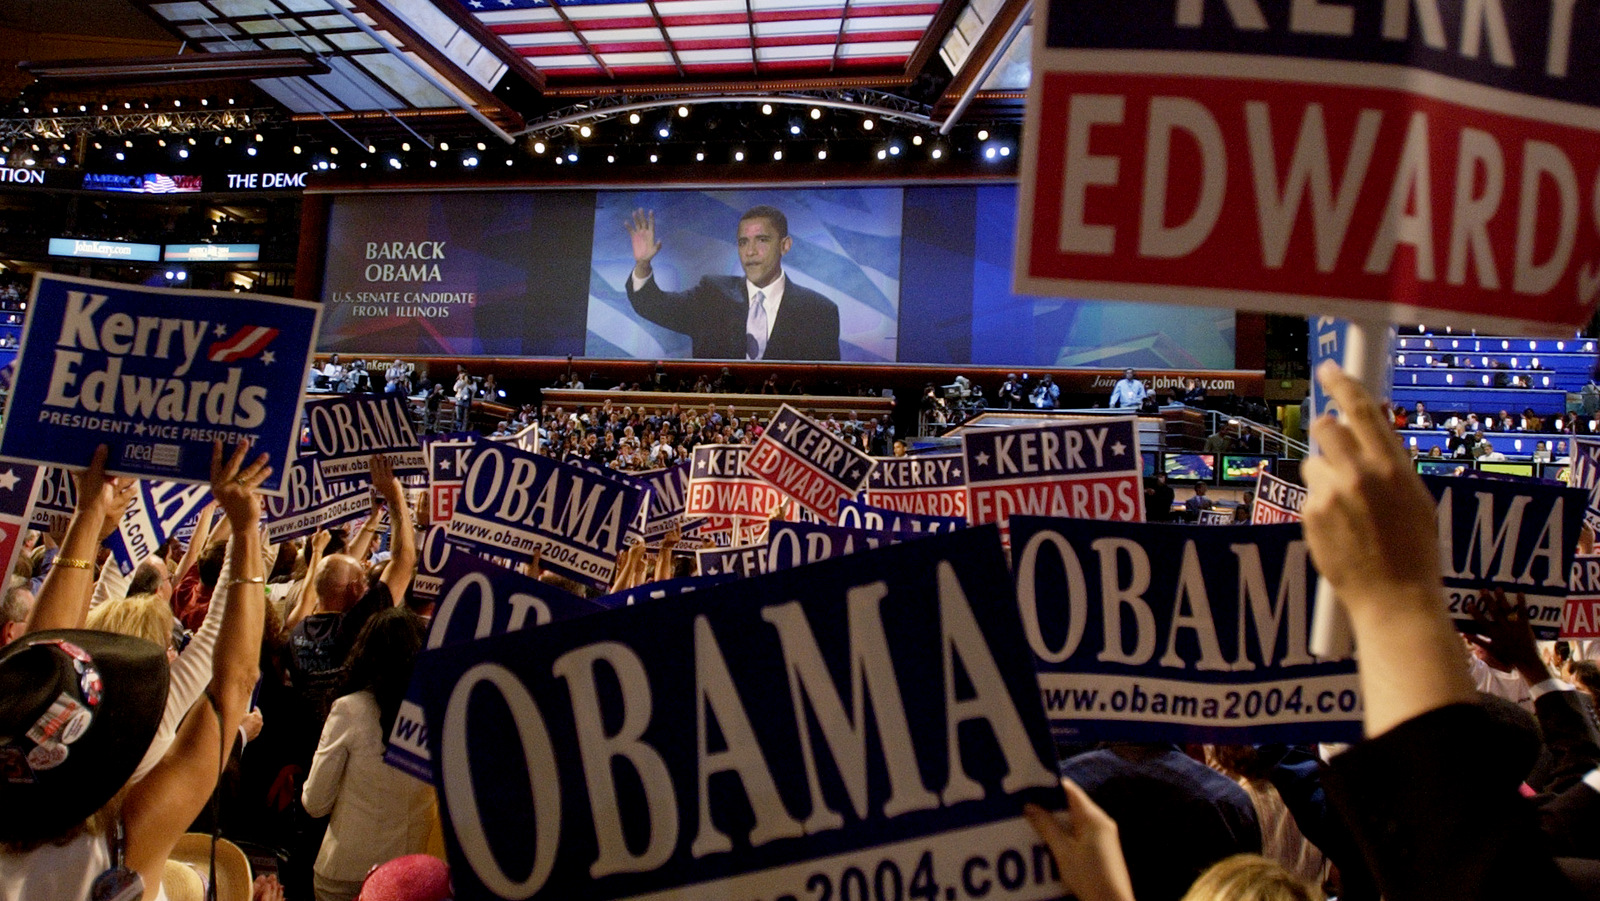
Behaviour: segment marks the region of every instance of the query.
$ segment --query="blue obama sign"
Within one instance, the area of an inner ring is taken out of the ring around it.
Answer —
[[[1313,571],[1299,524],[1221,528],[1016,516],[1010,522],[1019,614],[1039,671],[1038,683],[1055,736],[1064,741],[1214,742],[1229,743],[1351,741],[1361,736],[1361,708],[1354,660],[1320,661],[1309,652]]]
[[[512,898],[632,899],[916,898],[1050,899],[1063,894],[1049,854],[1021,814],[1026,801],[1060,809],[1064,799],[998,536],[993,529],[934,537],[420,655],[417,667],[457,901]]]
[[[15,381],[6,405],[0,458],[81,468],[89,462],[97,445],[109,444],[109,473],[191,483],[208,483],[213,439],[228,445],[245,438],[268,455],[273,471],[262,490],[278,495],[298,438],[298,412],[320,319],[319,304],[231,293],[162,289],[45,275],[37,276],[25,322]]]

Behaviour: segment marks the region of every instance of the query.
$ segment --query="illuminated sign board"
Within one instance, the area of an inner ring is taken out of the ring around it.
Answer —
[[[164,259],[168,261],[203,262],[254,261],[260,258],[260,244],[182,244],[164,246]]]
[[[45,184],[46,178],[44,170],[12,167],[0,167],[0,183],[11,184],[34,184],[41,185]]]
[[[161,257],[161,245],[67,238],[50,238],[48,252],[52,256],[81,257],[126,261],[159,261]]]
[[[306,172],[252,172],[250,173],[228,173],[226,186],[227,190],[280,190],[305,188]]]
[[[139,175],[131,175],[104,173],[84,173],[82,187],[86,190],[155,194],[176,193],[197,193],[202,191],[203,179],[201,175],[169,175],[154,173]]]

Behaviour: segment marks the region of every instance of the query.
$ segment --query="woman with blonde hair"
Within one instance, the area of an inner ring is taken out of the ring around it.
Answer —
[[[157,595],[150,593],[143,593],[105,602],[89,611],[85,624],[85,628],[141,638],[165,649],[170,663],[178,654],[172,642],[174,621],[170,606]]]
[[[1274,861],[1255,854],[1239,854],[1224,859],[1215,864],[1198,878],[1183,897],[1182,901],[1322,901],[1324,895],[1319,891],[1314,891],[1305,883]]]

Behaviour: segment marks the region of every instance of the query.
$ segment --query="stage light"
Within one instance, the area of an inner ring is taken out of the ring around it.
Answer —
[[[65,156],[59,156],[59,154],[56,158],[57,163],[60,165],[64,165],[68,162]]]
[[[913,145],[917,146],[921,146],[923,142],[923,139],[921,135],[914,135],[912,139]]]
[[[332,155],[337,155],[339,152],[339,148],[336,146],[331,146],[329,149],[329,153]]]
[[[391,156],[388,160],[388,164],[394,169],[398,170],[402,168],[402,164],[399,158]]]
[[[97,150],[102,149],[102,144],[97,141],[93,143],[93,148]]]
[[[126,148],[132,148],[134,143],[130,140],[125,140],[124,144]]]
[[[202,107],[208,106],[208,99],[203,98],[199,101]]]
[[[897,144],[891,144],[888,149],[889,154],[892,156],[898,156],[901,152],[901,147]]]
[[[826,148],[822,148],[817,151],[816,157],[819,161],[826,160],[828,156],[828,152]]]
[[[486,145],[482,142],[476,142],[476,149],[481,152],[486,151]]]
[[[364,161],[360,163],[360,168],[363,169],[367,169],[368,167],[368,163]]]
[[[670,136],[670,129],[667,123],[663,122],[658,128],[657,131],[658,137],[665,139]]]
[[[942,149],[938,148],[933,148],[930,154],[931,158],[936,159],[942,158],[943,153]]]
[[[574,163],[578,161],[579,157],[577,152],[574,149],[567,154],[567,160]]]
[[[513,160],[509,158],[504,161],[505,165],[509,167],[513,165]]]
[[[629,114],[628,120],[631,125],[638,125],[642,119],[636,111]]]
[[[734,152],[734,159],[736,162],[740,162],[744,161],[744,153],[741,149]]]
[[[608,163],[615,163],[615,155],[608,154],[606,158]]]
[[[429,159],[429,164],[430,168],[437,168],[437,160],[433,159]]]
[[[401,146],[402,152],[409,152],[411,149],[411,145],[407,142],[403,142]]]
[[[884,149],[879,149],[876,154],[876,158],[881,161],[887,159],[887,151]]]
[[[761,109],[762,115],[770,115],[773,109],[772,105],[769,103],[763,103]]]
[[[1000,145],[999,152],[1001,157],[1007,157],[1011,154],[1011,149],[1009,145]]]
[[[780,149],[774,151],[773,156],[773,161],[782,161],[784,155],[783,151]]]
[[[169,281],[173,280],[175,277],[175,273],[171,270],[167,270],[164,274],[165,279]]]
[[[813,107],[810,111],[810,116],[813,120],[817,120],[821,118],[822,112],[820,108]]]
[[[985,147],[983,151],[984,158],[988,160],[994,160],[997,156],[997,150],[993,145]]]
[[[260,133],[254,133],[254,140],[259,143],[264,141],[264,136]]]
[[[157,142],[158,146],[163,148],[167,146],[167,144],[164,138],[158,138]],[[127,145],[131,147],[131,142]]]
[[[979,141],[984,141],[988,140],[989,136],[989,132],[985,129],[980,129],[977,133],[977,137]]]
[[[554,157],[554,161],[556,165],[562,165],[564,162],[564,157],[558,155]]]
[[[543,154],[546,150],[546,144],[542,141],[536,141],[533,145],[533,151],[537,154]]]
[[[181,107],[182,104],[181,100],[174,100],[174,106],[177,107]]]
[[[124,101],[124,109],[131,109],[131,102]],[[26,109],[23,110],[26,112]]]
[[[704,151],[697,151],[695,158],[697,162],[703,162],[705,158],[705,154]]]
[[[875,121],[871,118],[863,119],[862,128],[869,131],[875,127]]]
[[[292,153],[299,156],[302,152],[302,148],[298,145],[294,145],[292,148]]]
[[[438,149],[442,151],[449,151],[449,146],[448,142],[442,141],[438,145]]]
[[[579,131],[580,137],[587,138],[592,135],[592,128],[587,124],[580,126]]]
[[[231,145],[233,141],[232,137],[225,135],[223,139],[224,144]]]
[[[678,114],[681,118],[686,118],[689,114],[689,108],[685,105],[680,105],[677,110]]]
[[[115,158],[119,161],[125,160],[125,155],[122,151],[115,152]]]
[[[376,149],[375,145],[369,144],[367,147],[367,152],[370,154],[376,154]]]
[[[101,110],[104,111],[108,111],[110,107],[106,104],[101,104]]]
[[[788,128],[791,135],[797,136],[802,133],[802,127],[798,121],[799,120],[793,120]]]
[[[87,112],[87,106],[85,105],[80,104],[79,108],[80,112]]]
[[[189,152],[187,148],[180,148],[178,152],[179,157],[185,159],[189,156]]]
[[[464,161],[464,165],[467,167],[476,167],[480,160],[475,156],[467,156]]]
[[[658,155],[652,153],[649,157],[649,163],[658,163]]]
[[[182,281],[186,280],[187,276],[186,271],[179,270],[177,273],[176,277],[178,281]]]

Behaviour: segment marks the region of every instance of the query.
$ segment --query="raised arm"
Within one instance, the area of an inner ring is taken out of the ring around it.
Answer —
[[[261,514],[256,490],[271,471],[265,454],[247,463],[249,445],[243,442],[225,459],[220,443],[213,445],[212,493],[232,524],[235,538],[231,579],[216,589],[226,593],[226,607],[214,648],[210,695],[214,712],[203,708],[185,719],[169,752],[147,777],[129,790],[124,808],[128,865],[142,875],[147,886],[159,886],[164,863],[176,842],[203,807],[217,783],[221,767],[246,712],[257,678],[265,608],[264,573],[259,537],[254,527]]]
[[[332,533],[325,528],[314,533],[310,541],[310,552],[305,572],[302,581],[300,595],[294,608],[286,615],[283,626],[283,634],[290,632],[298,622],[315,611],[317,605],[316,576],[324,550],[330,542]]]
[[[630,236],[632,254],[635,261],[633,277],[640,282],[651,277],[652,271],[651,260],[660,251],[662,244],[656,239],[654,213],[643,209],[636,209],[625,226]]]
[[[387,458],[375,455],[371,460],[370,467],[373,484],[388,505],[391,532],[390,543],[391,556],[383,578],[396,605],[403,603],[416,569],[417,560],[416,537],[402,485],[393,472],[392,464]]]
[[[202,508],[196,520],[195,528],[181,558],[173,574],[174,581],[180,580],[190,567],[196,563],[211,534],[214,521],[214,515],[217,509],[215,500]]]
[[[95,452],[88,468],[76,475],[77,505],[61,540],[58,552],[38,594],[26,631],[81,628],[86,618],[95,575],[95,562],[101,538],[100,531],[107,514],[115,509],[118,486],[106,478],[105,470],[108,448],[102,444]]]

